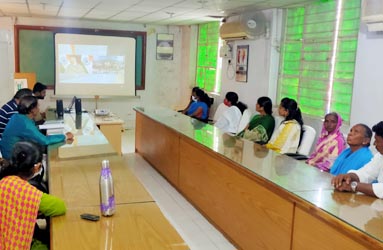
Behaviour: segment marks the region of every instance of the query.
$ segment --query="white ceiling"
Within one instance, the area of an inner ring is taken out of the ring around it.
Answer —
[[[315,1],[313,0],[0,0],[0,16],[45,17],[63,18],[86,19],[135,23],[170,25],[184,25],[200,23],[208,21],[217,20],[210,16],[231,16],[248,11],[261,10],[273,8],[280,8]]]

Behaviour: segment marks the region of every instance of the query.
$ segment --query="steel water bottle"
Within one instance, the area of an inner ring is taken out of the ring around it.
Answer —
[[[102,163],[102,167],[100,177],[100,204],[101,214],[104,216],[112,216],[115,212],[115,202],[114,191],[113,180],[109,164],[109,160],[103,160]]]

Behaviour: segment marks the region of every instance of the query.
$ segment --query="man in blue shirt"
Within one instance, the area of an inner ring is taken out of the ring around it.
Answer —
[[[21,98],[25,96],[29,96],[33,95],[31,90],[27,88],[24,88],[17,91],[12,100],[11,100],[2,106],[0,110],[0,138],[2,138],[2,135],[8,122],[12,116],[13,114],[18,113],[18,105]]]

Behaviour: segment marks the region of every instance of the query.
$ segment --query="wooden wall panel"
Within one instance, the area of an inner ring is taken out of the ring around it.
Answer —
[[[343,232],[355,230],[350,227],[345,230],[345,224],[341,222],[343,225],[336,227],[330,225],[297,206],[295,210],[294,225],[292,250],[304,250],[308,249],[313,250],[323,250],[342,249],[353,250],[382,249],[376,245],[374,246],[367,246],[365,241],[363,245],[356,241],[355,241],[353,237],[350,237],[343,233]],[[357,234],[355,234],[355,239],[357,238]]]
[[[140,127],[136,133],[136,151],[138,152],[154,167],[166,178],[174,185],[177,186],[178,184],[179,156],[179,137],[177,133],[162,125],[150,119],[140,117],[141,115],[137,112],[138,123]]]
[[[286,249],[290,249],[291,241],[293,214],[293,203],[272,192],[249,177],[242,172],[235,169],[235,166],[230,166],[218,156],[206,151],[203,147],[197,144],[181,138],[180,143],[180,172],[179,187],[183,194],[190,200],[237,245],[242,249],[276,249],[281,250]]]

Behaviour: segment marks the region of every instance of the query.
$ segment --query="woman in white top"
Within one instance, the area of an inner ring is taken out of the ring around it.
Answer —
[[[234,92],[227,92],[223,103],[228,107],[222,114],[214,125],[218,128],[225,132],[232,133],[237,133],[239,123],[242,116],[243,111],[247,108],[247,106],[241,102],[238,102],[238,95]]]

